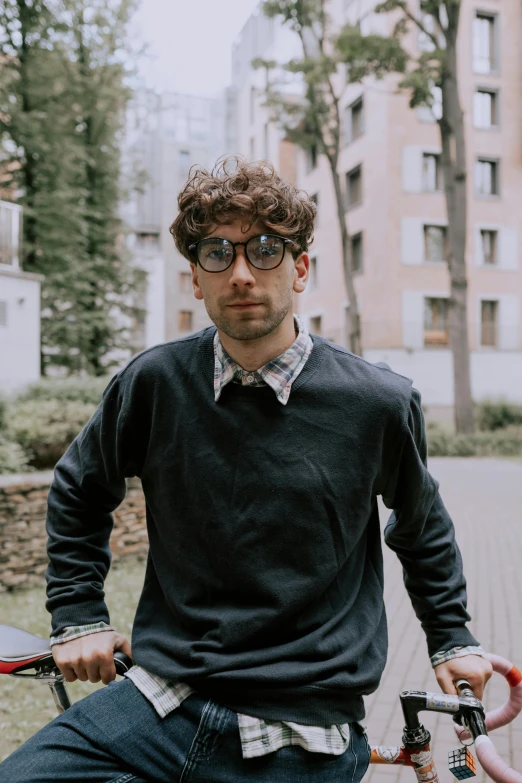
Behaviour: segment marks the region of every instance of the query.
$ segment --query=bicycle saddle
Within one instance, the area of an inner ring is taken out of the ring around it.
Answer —
[[[55,666],[49,641],[17,627],[0,624],[0,674],[10,674],[32,668],[39,669],[43,666]],[[117,674],[124,675],[133,665],[133,661],[124,653],[118,650],[114,654],[114,660]]]
[[[24,668],[30,664],[48,658],[52,659],[51,649],[49,641],[16,627],[0,624],[0,673],[8,674],[17,669]]]

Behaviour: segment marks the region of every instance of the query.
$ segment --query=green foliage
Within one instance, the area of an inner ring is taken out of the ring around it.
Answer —
[[[410,58],[403,48],[398,37],[386,37],[378,35],[362,35],[359,28],[355,26],[345,25],[336,39],[335,45],[341,62],[347,66],[347,78],[350,83],[360,82],[366,77],[371,75],[378,79],[382,79],[386,75],[393,72],[404,73]]]
[[[88,405],[98,405],[101,400],[102,394],[110,379],[109,377],[87,377],[82,378],[76,377],[61,379],[43,379],[39,382],[32,384],[21,394],[17,397],[16,402],[40,401],[56,400],[61,401],[78,401]]]
[[[38,469],[52,468],[94,413],[96,405],[78,400],[58,399],[34,399],[15,401],[10,407],[9,430],[13,438],[30,456],[30,464]]]
[[[428,429],[428,451],[430,456],[473,457],[505,457],[522,456],[522,426],[509,426],[503,429],[490,432],[476,432],[470,435],[456,434],[445,429],[439,425],[431,425]]]
[[[479,404],[476,411],[477,423],[480,430],[491,431],[503,430],[514,425],[522,425],[522,405],[518,405],[502,399],[496,400],[491,399]]]
[[[72,372],[86,371],[99,376],[107,373],[105,357],[114,349],[128,348],[130,334],[116,325],[115,312],[134,313],[127,300],[136,276],[121,242],[122,227],[118,212],[120,200],[120,140],[125,104],[129,96],[125,66],[126,31],[136,0],[117,0],[111,3],[95,0],[86,6],[84,0],[62,0],[52,5],[33,0],[0,0],[0,43],[3,59],[0,75],[0,142],[3,148],[4,194],[24,205],[24,270],[45,275],[42,291],[42,371],[55,364]]]
[[[29,461],[29,457],[22,447],[17,443],[5,437],[4,433],[0,432],[0,474],[26,473],[32,470]]]

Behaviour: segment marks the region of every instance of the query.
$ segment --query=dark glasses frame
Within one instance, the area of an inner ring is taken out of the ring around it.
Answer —
[[[219,273],[227,270],[234,262],[237,256],[236,247],[240,245],[244,247],[246,260],[258,271],[271,271],[279,266],[284,259],[287,246],[292,245],[297,247],[297,243],[290,239],[273,234],[264,233],[249,238],[246,242],[233,242],[222,237],[207,237],[189,245],[188,249],[195,258],[196,262],[208,273]],[[248,244],[252,241],[261,237],[267,237],[280,240],[284,245],[284,250],[280,261],[275,266],[265,269],[256,266],[251,260],[248,255]],[[231,246],[233,251],[230,263],[222,269],[218,270],[207,270],[200,262],[197,249],[199,245],[210,239],[219,240],[227,242],[227,246]]]

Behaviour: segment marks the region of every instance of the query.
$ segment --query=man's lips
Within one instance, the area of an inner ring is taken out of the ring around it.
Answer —
[[[256,306],[257,306],[261,303],[249,302],[245,302],[247,303],[238,303],[230,305],[228,306],[235,308],[241,309]]]

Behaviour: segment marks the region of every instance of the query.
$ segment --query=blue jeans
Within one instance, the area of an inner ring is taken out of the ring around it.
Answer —
[[[152,706],[129,680],[123,679],[97,691],[77,703],[42,729],[0,764],[0,783],[204,783],[303,783],[359,783],[368,767],[370,753],[366,736],[353,727],[350,746],[341,756],[309,752],[298,746],[285,747],[262,757],[243,759],[236,714],[226,707],[193,694],[164,719],[160,718]]]

